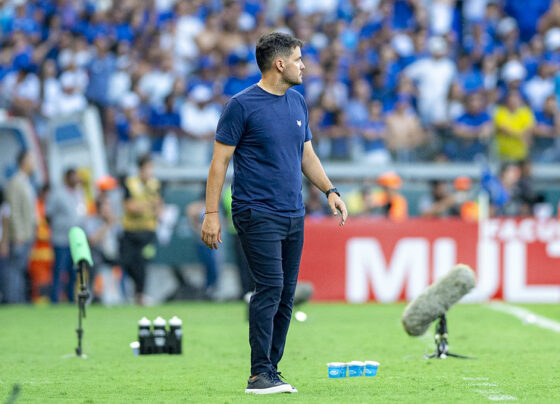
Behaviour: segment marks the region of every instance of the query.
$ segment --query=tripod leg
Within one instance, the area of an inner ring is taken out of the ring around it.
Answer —
[[[464,359],[476,359],[478,358],[470,357],[466,356],[449,352],[448,351],[447,356],[449,356]]]

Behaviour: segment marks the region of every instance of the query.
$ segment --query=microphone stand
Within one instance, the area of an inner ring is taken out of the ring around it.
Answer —
[[[445,314],[440,316],[438,324],[436,326],[435,332],[435,336],[436,352],[428,356],[424,355],[425,359],[435,358],[444,359],[449,356],[450,357],[465,359],[477,359],[470,357],[450,352],[449,353],[449,349],[447,339],[448,337],[447,322]]]
[[[76,331],[78,338],[78,345],[75,350],[77,356],[82,357],[87,357],[83,354],[82,347],[82,335],[83,337],[82,318],[86,318],[85,304],[89,297],[89,291],[88,291],[84,273],[88,268],[87,261],[83,260],[78,263],[78,275],[80,287],[78,294],[78,304],[79,308],[78,319],[78,327]]]

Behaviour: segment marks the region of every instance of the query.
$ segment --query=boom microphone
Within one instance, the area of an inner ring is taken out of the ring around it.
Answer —
[[[87,238],[83,230],[79,227],[73,226],[69,232],[69,238],[71,254],[74,265],[78,272],[79,291],[77,295],[78,299],[79,312],[78,319],[78,327],[76,330],[78,337],[78,346],[75,350],[78,357],[85,357],[82,351],[82,338],[83,334],[82,323],[82,318],[85,318],[86,314],[85,308],[86,302],[89,297],[89,292],[87,288],[87,279],[86,272],[93,267],[93,262],[90,249],[88,243]]]
[[[69,238],[71,254],[74,265],[77,269],[81,263],[86,262],[91,267],[93,266],[93,262],[90,249],[88,243],[87,238],[83,230],[79,227],[74,226],[69,232]]]
[[[432,322],[444,314],[475,286],[475,276],[473,271],[469,266],[462,264],[458,264],[447,274],[429,287],[419,296],[414,300],[408,304],[403,313],[402,321],[405,331],[412,336],[420,336],[426,332]]]

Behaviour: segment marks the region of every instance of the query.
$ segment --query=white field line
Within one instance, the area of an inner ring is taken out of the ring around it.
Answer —
[[[502,395],[497,394],[499,395],[488,395],[487,398],[492,401],[517,401],[517,398],[513,396],[500,394]]]
[[[553,331],[560,334],[560,322],[535,314],[529,310],[524,308],[503,303],[496,302],[486,305],[490,308],[494,310],[503,312],[514,316],[522,320],[524,324],[528,324],[535,325],[539,327]]]
[[[505,394],[497,389],[498,385],[490,381],[488,377],[463,377],[464,382],[469,382],[469,386],[476,387],[475,392],[482,395],[491,401],[517,401],[517,397]],[[482,389],[479,387],[483,387]]]

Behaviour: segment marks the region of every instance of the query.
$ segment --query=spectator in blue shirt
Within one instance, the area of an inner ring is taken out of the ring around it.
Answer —
[[[531,39],[537,30],[537,23],[541,17],[549,8],[551,4],[551,0],[532,0],[528,1],[510,0],[506,0],[505,5],[505,11],[511,16],[516,19],[519,26],[521,40],[527,41]]]
[[[352,86],[352,95],[345,108],[345,112],[348,118],[349,125],[356,127],[365,124],[368,120],[368,103],[371,98],[371,90],[368,82],[364,79],[360,79],[355,81]]]
[[[258,77],[249,75],[249,68],[247,60],[233,54],[228,57],[227,60],[228,65],[232,67],[232,75],[227,80],[224,85],[223,93],[226,97],[230,97],[239,92],[245,89],[258,81]]]
[[[109,44],[107,38],[100,36],[95,39],[96,56],[92,59],[88,69],[90,77],[89,84],[86,93],[88,100],[103,110],[109,104],[108,87],[111,74],[116,70],[116,61],[114,55],[109,52]]]
[[[385,141],[387,130],[385,119],[383,115],[383,106],[380,101],[374,100],[369,103],[369,119],[359,129],[362,138],[365,161],[376,164],[387,164],[391,160],[390,155],[386,148]]]
[[[352,139],[353,131],[347,126],[347,122],[346,116],[343,110],[337,110],[332,113],[332,124],[329,130],[331,141],[331,159],[341,161],[349,161],[352,157]]]
[[[531,147],[531,159],[536,162],[545,163],[556,162],[560,161],[560,153],[558,149],[558,140],[560,120],[559,119],[556,97],[551,95],[546,98],[543,110],[535,112],[536,124],[533,133],[533,143]]]
[[[149,123],[153,130],[153,134],[157,137],[153,140],[152,147],[152,151],[157,152],[162,152],[163,145],[171,137],[176,137],[184,133],[181,127],[181,118],[179,113],[174,110],[175,101],[173,95],[170,95],[165,98],[164,106],[156,107],[152,112],[150,118]]]
[[[491,119],[484,107],[484,101],[480,93],[472,93],[467,97],[466,108],[466,112],[454,121],[453,128],[453,132],[454,138],[444,146],[445,153],[450,160],[457,161],[471,161],[484,157],[487,153],[488,142],[493,132],[493,128]]]

